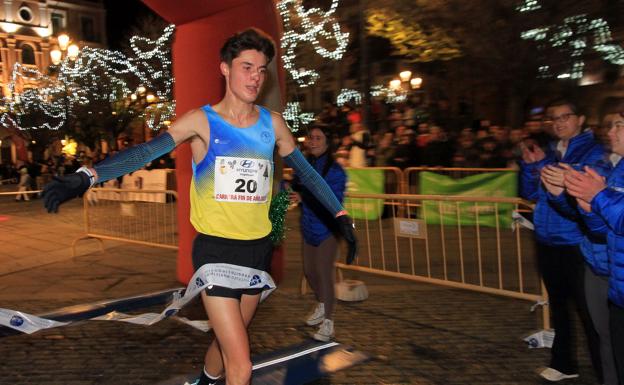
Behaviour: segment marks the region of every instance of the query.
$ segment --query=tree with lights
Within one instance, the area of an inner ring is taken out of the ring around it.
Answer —
[[[94,148],[102,138],[113,144],[118,134],[126,131],[138,123],[142,126],[143,122],[154,131],[173,119],[175,104],[172,95],[173,79],[171,73],[170,49],[174,26],[167,26],[157,39],[133,36],[130,40],[130,53],[85,47],[75,58],[68,57],[51,69],[50,74],[43,74],[34,69],[16,65],[9,88],[11,92],[10,97],[4,99],[5,112],[1,120],[11,122],[22,130],[32,134],[58,130],[61,135],[66,135]]]

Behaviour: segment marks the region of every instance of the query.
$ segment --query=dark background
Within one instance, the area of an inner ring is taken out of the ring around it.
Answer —
[[[114,50],[118,50],[122,48],[123,42],[127,40],[131,34],[133,27],[137,26],[142,18],[150,16],[160,17],[156,14],[140,0],[127,0],[123,1],[117,0],[104,0],[104,5],[107,11],[106,24],[109,47]]]

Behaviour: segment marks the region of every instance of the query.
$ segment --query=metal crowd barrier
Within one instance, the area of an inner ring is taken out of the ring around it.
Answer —
[[[103,250],[103,240],[113,240],[171,249],[178,249],[177,206],[177,192],[170,190],[130,190],[99,188],[93,188],[83,197],[84,211],[85,235],[74,240],[72,247],[74,255],[77,242],[83,239],[98,239]]]
[[[428,283],[527,300],[537,303],[547,303],[547,294],[537,272],[532,231],[513,225],[512,212],[532,212],[532,207],[529,202],[516,198],[381,194],[347,194],[357,207],[347,204],[347,210],[354,216],[360,245],[359,256],[353,265],[337,264],[339,268]],[[546,304],[543,309],[543,324],[545,329],[549,329],[549,311]]]
[[[453,178],[461,178],[481,173],[502,172],[518,172],[518,169],[508,168],[457,168],[435,167],[410,167],[403,170],[403,179],[402,184],[404,187],[401,193],[410,194],[418,194],[419,190],[419,182],[418,177],[420,172],[427,171],[449,176]]]

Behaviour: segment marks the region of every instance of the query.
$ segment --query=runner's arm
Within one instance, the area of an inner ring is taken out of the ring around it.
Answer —
[[[278,114],[273,114],[273,124],[279,153],[288,165],[294,169],[302,185],[306,187],[315,197],[336,219],[338,223],[340,232],[348,244],[348,250],[346,260],[347,264],[352,264],[357,255],[357,240],[355,236],[353,222],[346,211],[324,179],[319,175],[303,156],[295,144],[294,139],[283,118]]]
[[[48,212],[57,212],[60,204],[70,199],[81,196],[91,187],[95,184],[116,178],[139,169],[149,162],[171,151],[180,143],[196,135],[198,128],[206,126],[206,120],[201,110],[195,110],[186,114],[174,123],[167,132],[145,143],[125,149],[114,156],[99,163],[92,168],[82,167],[76,172],[65,176],[56,177],[44,187],[43,195],[44,205]]]

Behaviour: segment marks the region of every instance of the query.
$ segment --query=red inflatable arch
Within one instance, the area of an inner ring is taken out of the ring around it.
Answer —
[[[176,111],[177,116],[206,104],[218,102],[223,94],[224,83],[219,70],[219,50],[225,40],[235,32],[251,27],[257,27],[272,36],[277,43],[281,34],[281,24],[273,0],[143,0],[143,2],[167,21],[177,26],[176,30],[172,56],[175,81],[174,94],[177,102]],[[177,262],[177,279],[184,283],[188,282],[193,273],[191,258],[192,242],[195,232],[189,220],[189,187],[192,175],[190,145],[184,144],[176,150],[176,174],[177,178],[179,246]],[[278,54],[271,67],[273,81],[268,84],[259,103],[265,105],[274,110],[281,111],[283,90],[285,85],[280,56]]]

